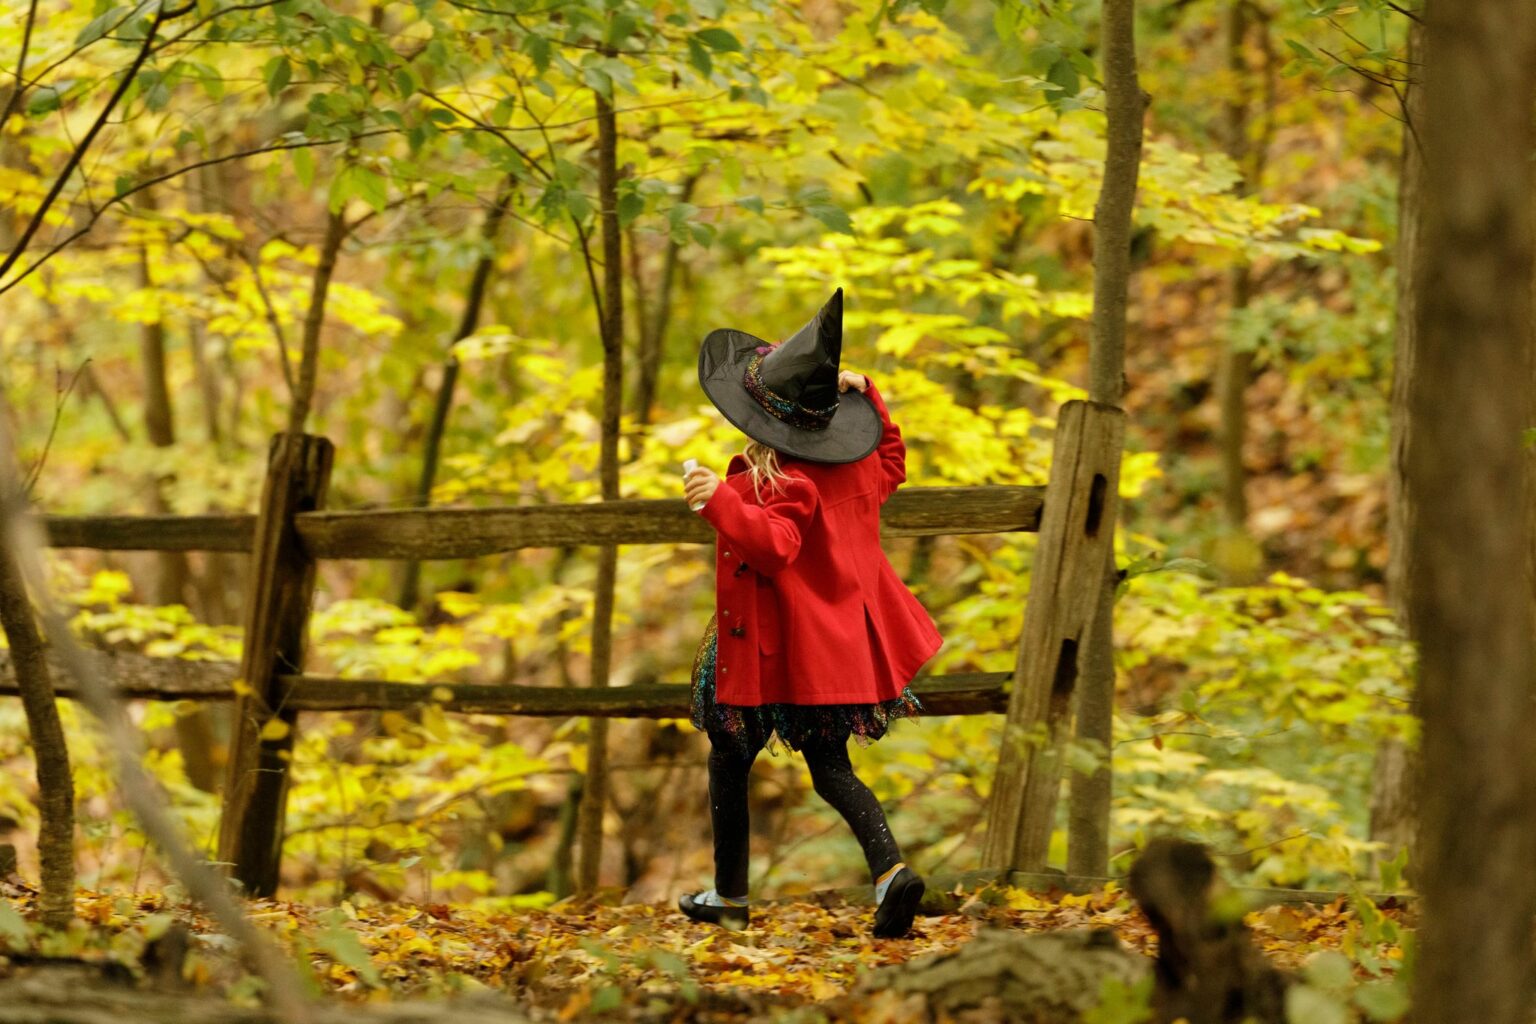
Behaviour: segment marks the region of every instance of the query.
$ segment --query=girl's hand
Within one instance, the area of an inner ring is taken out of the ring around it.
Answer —
[[[685,498],[690,507],[706,503],[713,495],[720,483],[720,478],[713,471],[703,467],[696,467],[685,475]]]
[[[868,381],[865,375],[846,370],[839,373],[838,388],[840,392],[846,392],[850,386],[862,393],[868,385]]]

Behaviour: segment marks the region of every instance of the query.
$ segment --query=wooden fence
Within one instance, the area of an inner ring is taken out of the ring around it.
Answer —
[[[340,512],[323,510],[334,449],[324,437],[281,434],[273,438],[259,510],[254,514],[178,516],[46,516],[44,522],[50,546],[110,550],[245,552],[251,554],[244,611],[245,640],[241,664],[179,661],[124,654],[99,654],[101,668],[125,696],[154,699],[236,700],[237,708],[220,829],[219,856],[253,895],[271,895],[278,883],[289,762],[298,712],[399,708],[435,703],[449,711],[539,716],[687,717],[689,690],[687,682],[588,688],[412,683],[322,677],[303,673],[303,658],[317,562],[323,559],[467,559],[533,547],[714,542],[714,529],[677,499],[463,509],[454,508]],[[905,487],[881,508],[884,537],[1039,531],[1046,489],[1035,486]],[[997,713],[1007,708],[1010,673],[964,673],[921,677],[912,683],[931,715]],[[10,672],[0,672],[0,694],[16,693]],[[60,694],[69,697],[68,676],[60,676]],[[274,719],[286,723],[287,729],[267,728]]]

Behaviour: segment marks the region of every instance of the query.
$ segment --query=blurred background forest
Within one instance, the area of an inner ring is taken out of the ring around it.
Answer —
[[[1044,484],[1056,407],[1086,386],[1092,218],[1105,138],[1095,63],[1096,4],[861,0],[620,2],[203,3],[163,26],[153,8],[64,0],[5,7],[0,54],[26,53],[30,88],[0,120],[0,382],[34,503],[50,514],[253,511],[271,436],[293,420],[337,445],[328,509],[464,506],[596,500],[603,408],[597,128],[603,104],[615,113],[625,323],[618,489],[623,497],[679,497],[684,458],[721,470],[742,441],[697,389],[696,346],[709,329],[732,325],[775,341],[799,327],[837,285],[846,289],[844,364],[877,380],[907,441],[910,484]],[[1150,99],[1133,240],[1119,564],[1129,570],[1116,608],[1117,707],[1113,748],[1073,746],[1074,771],[1113,757],[1112,867],[1119,871],[1151,832],[1173,831],[1212,843],[1229,871],[1258,885],[1332,887],[1377,874],[1394,849],[1372,844],[1371,798],[1378,751],[1409,737],[1407,651],[1386,596],[1388,480],[1402,59],[1409,21],[1387,3],[1180,0],[1140,6],[1139,74]],[[446,714],[305,714],[296,737],[283,892],[309,901],[377,897],[539,906],[567,892],[587,721]],[[451,563],[324,562],[306,670],[349,677],[583,685],[590,677],[597,548],[566,548]],[[77,628],[95,645],[174,658],[238,660],[247,555],[50,552]],[[613,722],[602,883],[653,901],[707,877],[711,866],[702,738],[683,720]],[[983,714],[908,722],[854,757],[923,872],[974,868],[1002,719]],[[889,556],[947,637],[931,672],[1012,669],[1035,539],[1008,534],[887,540]],[[682,544],[619,549],[611,682],[684,681],[713,602],[709,548]],[[754,893],[788,893],[862,881],[863,860],[794,757],[763,758],[754,776]],[[145,702],[134,706],[157,772],[201,849],[213,849],[229,707]],[[63,703],[80,808],[82,885],[146,887],[162,867],[115,796],[100,738],[83,710]],[[0,835],[35,865],[36,801],[21,705],[0,701]],[[96,119],[116,80],[126,85],[109,117]],[[23,256],[15,245],[46,205]]]

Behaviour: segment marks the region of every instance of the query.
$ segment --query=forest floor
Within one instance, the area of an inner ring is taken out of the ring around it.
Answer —
[[[1037,894],[996,886],[944,895],[953,912],[920,917],[906,940],[877,940],[870,937],[871,909],[830,894],[762,905],[748,931],[732,932],[693,922],[669,905],[568,900],[545,910],[485,912],[459,905],[396,902],[318,907],[275,900],[252,901],[251,916],[312,969],[316,986],[334,997],[362,1003],[426,999],[490,990],[512,994],[531,1020],[556,1022],[591,1016],[663,1018],[689,1006],[688,1019],[743,1020],[841,997],[862,972],[956,949],[988,926],[1034,932],[1086,928],[1109,928],[1131,949],[1155,955],[1156,935],[1125,892],[1112,885],[1087,895]],[[34,953],[124,963],[137,973],[146,943],[178,920],[197,935],[184,974],[196,990],[250,1003],[256,988],[211,922],[164,892],[124,894],[82,892],[77,902],[78,921],[68,933],[43,934],[21,923],[30,913],[31,891],[22,885],[0,883],[21,916],[0,914],[0,942],[15,950],[25,942]],[[1321,950],[1341,951],[1358,965],[1362,949],[1390,971],[1402,950],[1372,939],[1372,927],[1343,899],[1327,905],[1282,904],[1253,911],[1246,917],[1257,944],[1279,966],[1295,969]],[[1406,912],[1392,903],[1366,911],[1376,922],[1400,923]]]

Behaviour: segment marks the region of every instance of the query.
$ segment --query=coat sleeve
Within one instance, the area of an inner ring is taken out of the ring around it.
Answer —
[[[783,488],[781,492],[765,486],[765,505],[759,506],[747,501],[724,479],[700,511],[701,515],[715,527],[719,536],[737,549],[743,561],[765,576],[777,573],[789,565],[798,554],[804,533],[816,512],[819,496],[814,484],[803,477],[791,476],[782,481]]]
[[[905,446],[900,429],[891,419],[883,398],[873,383],[866,374],[867,387],[865,393],[873,403],[879,414],[883,425],[882,437],[876,450],[884,476],[884,482],[880,499],[882,503],[906,480],[905,455]]]

